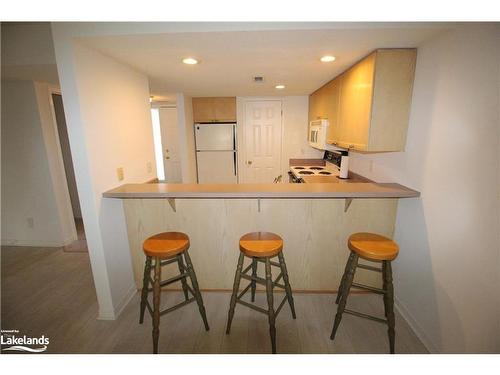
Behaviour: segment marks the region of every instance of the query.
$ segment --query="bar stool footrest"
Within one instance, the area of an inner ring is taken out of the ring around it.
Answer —
[[[382,269],[368,265],[363,264],[359,263],[358,263],[357,267],[360,268],[373,271],[382,273]]]
[[[343,312],[348,314],[363,318],[375,321],[381,323],[386,324],[389,322],[385,319],[380,318],[370,315],[366,314],[356,311],[348,309],[345,309]]]
[[[281,267],[279,263],[278,262],[270,261],[270,263],[271,265],[279,268]],[[263,258],[253,258],[255,259],[259,262],[266,264],[265,263],[265,259]]]
[[[356,288],[370,291],[377,294],[386,294],[386,291],[383,289],[377,288],[370,286],[353,282],[351,287],[355,287]]]
[[[268,314],[268,310],[266,310],[260,307],[247,302],[243,301],[239,299],[237,299],[236,302],[237,303],[241,304],[254,310],[262,313],[266,315]]]
[[[282,308],[286,302],[287,301],[287,297],[285,294],[285,296],[278,307],[275,312],[275,317],[277,317]]]
[[[195,301],[196,299],[193,297],[191,297],[191,298],[180,303],[176,305],[161,311],[160,312],[160,316],[164,315],[175,310],[188,304]]]

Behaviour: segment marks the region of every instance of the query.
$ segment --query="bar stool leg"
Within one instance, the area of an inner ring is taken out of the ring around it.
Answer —
[[[181,281],[183,291],[185,298],[186,302],[189,298],[188,289],[186,278],[182,278]],[[181,255],[177,255],[177,261],[179,270],[182,275],[186,270]]]
[[[289,281],[289,278],[284,257],[282,252],[281,251],[278,255],[281,271],[282,272],[284,281],[286,294],[288,302],[289,303],[292,314],[293,319],[296,319],[296,316],[292,291]]]
[[[341,292],[341,297],[338,306],[337,312],[335,318],[334,324],[330,338],[332,341],[335,337],[335,335],[341,321],[343,312],[344,312],[349,292],[352,285],[353,280],[358,261],[358,255],[354,254],[350,262]]]
[[[386,286],[386,293],[384,296],[385,307],[386,311],[385,310],[388,323],[388,333],[390,348],[390,353],[393,354],[395,353],[395,317],[393,308],[394,302],[394,295],[392,279],[392,269],[390,261],[384,261],[385,267],[384,279]]]
[[[384,308],[384,312],[386,319],[387,317],[387,313],[388,309],[387,304],[388,301],[387,296],[387,290],[386,275],[387,269],[386,265],[386,261],[382,261],[382,272],[383,286],[382,288],[384,291],[385,292],[383,296]]]
[[[251,302],[254,302],[255,300],[256,286],[256,282],[257,281],[253,280],[251,282]],[[257,277],[257,260],[256,258],[252,258],[252,277]]]
[[[342,289],[345,282],[346,276],[351,263],[353,258],[354,254],[355,253],[351,252],[346,263],[345,269],[343,275],[341,279],[341,282],[339,286],[335,303],[338,305],[339,302],[342,294]]]
[[[206,331],[208,331],[209,327],[206,316],[206,313],[203,302],[199,287],[196,276],[191,259],[189,255],[187,250],[183,253],[186,261],[188,274],[189,274],[195,295],[195,298],[198,305],[199,311],[202,317]]]
[[[152,333],[153,339],[153,353],[156,354],[158,353],[159,325],[160,317],[160,295],[161,291],[160,287],[161,273],[161,260],[155,256],[154,276],[153,289],[153,329]]]
[[[226,334],[229,334],[235,309],[237,296],[240,282],[241,278],[241,273],[243,265],[244,259],[244,254],[240,252],[235,275],[233,286],[233,290],[230,303],[230,308],[229,308],[227,325],[226,330]]]
[[[142,324],[144,319],[144,315],[146,307],[146,303],[148,294],[149,282],[151,270],[151,257],[147,256],[146,257],[143,280],[143,285],[141,293],[140,314],[140,316],[139,323]]]
[[[265,261],[266,290],[268,306],[268,312],[269,328],[271,340],[272,348],[272,353],[276,355],[276,338],[275,317],[275,313],[273,305],[273,284],[272,280],[270,259],[266,256]]]

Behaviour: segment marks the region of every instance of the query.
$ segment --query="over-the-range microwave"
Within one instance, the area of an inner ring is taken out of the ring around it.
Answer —
[[[310,121],[309,128],[309,144],[313,147],[322,150],[328,149],[328,146],[326,142],[329,123],[327,119],[322,119],[318,120]]]

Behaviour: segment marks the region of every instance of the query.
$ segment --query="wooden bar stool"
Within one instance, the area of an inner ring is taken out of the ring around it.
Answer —
[[[267,232],[253,232],[248,233],[241,237],[239,243],[240,253],[236,271],[228,316],[226,334],[229,334],[236,304],[236,302],[265,314],[268,315],[272,348],[272,354],[276,353],[276,334],[275,321],[276,317],[287,300],[291,309],[293,319],[296,318],[293,298],[285,262],[282,251],[283,247],[283,241],[281,237],[276,234]],[[255,301],[256,283],[265,285],[266,289],[268,308],[267,310],[250,303],[241,300],[245,293],[251,288],[251,302]],[[285,290],[286,294],[276,310],[274,308],[273,287],[279,287]],[[265,263],[265,279],[261,278],[257,276],[257,266],[258,262]],[[251,281],[242,292],[238,293],[241,277]],[[277,278],[273,281],[271,271],[271,265],[280,268],[280,273]],[[252,260],[249,266],[242,271],[245,256]],[[271,260],[271,259],[278,256],[279,263]],[[278,282],[283,278],[284,285]],[[248,274],[251,268],[253,274]]]
[[[209,330],[206,314],[196,276],[188,250],[190,243],[189,238],[186,234],[178,232],[163,232],[150,237],[143,242],[143,250],[146,256],[140,308],[140,317],[139,324],[143,323],[145,311],[146,307],[152,316],[153,322],[153,352],[158,354],[159,325],[160,316],[166,314],[190,303],[196,300],[206,330]],[[181,281],[183,291],[185,300],[174,306],[160,311],[160,303],[161,287],[165,286],[178,281]],[[163,281],[161,279],[161,268],[172,263],[177,263],[180,274]],[[148,301],[148,293],[153,290],[153,308]],[[154,279],[151,279],[151,270],[154,269]],[[187,282],[188,277],[190,278],[192,286],[191,288]],[[148,287],[151,283],[152,289]],[[183,258],[187,264],[184,264]]]
[[[348,238],[348,246],[351,252],[340,284],[336,302],[338,306],[333,328],[330,338],[333,340],[342,318],[342,314],[345,313],[387,324],[390,349],[390,353],[394,354],[395,338],[395,319],[393,306],[394,302],[391,261],[397,257],[399,251],[399,247],[395,242],[390,239],[380,235],[371,233],[355,233]],[[359,312],[351,310],[345,308],[349,292],[352,287],[358,288],[383,295],[385,314],[386,319],[384,319]],[[381,289],[353,282],[356,268],[360,268],[368,270],[382,273],[383,281],[383,288]],[[374,262],[382,263],[382,267],[380,268],[358,263],[359,258]]]

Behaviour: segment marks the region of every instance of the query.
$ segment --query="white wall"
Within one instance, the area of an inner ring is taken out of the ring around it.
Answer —
[[[196,157],[194,127],[193,119],[192,98],[183,94],[176,94],[177,111],[177,115],[179,130],[178,136],[179,136],[179,147],[181,163],[182,179],[182,183],[196,183],[197,181]]]
[[[418,49],[416,73],[406,152],[369,155],[352,154],[351,166],[353,170],[378,181],[396,181],[419,190],[422,194],[421,199],[401,200],[399,204],[395,236],[401,247],[401,252],[395,263],[396,294],[399,306],[430,350],[437,352],[500,352],[499,201],[499,67],[500,31],[491,25],[468,25],[447,33],[427,42]]]
[[[120,200],[102,199],[103,192],[123,183],[144,182],[156,177],[149,95],[148,80],[146,76],[120,63],[74,41],[74,37],[86,35],[92,31],[89,25],[53,24],[54,45],[65,108],[68,131],[91,263],[99,306],[99,317],[103,319],[114,319],[128,302],[135,292],[129,253],[124,214]],[[123,167],[125,179],[118,182],[116,168]]]
[[[2,240],[2,244],[29,246],[64,246],[77,239],[69,203],[69,195],[67,190],[57,134],[51,109],[50,88],[47,84],[29,81],[2,81]]]

